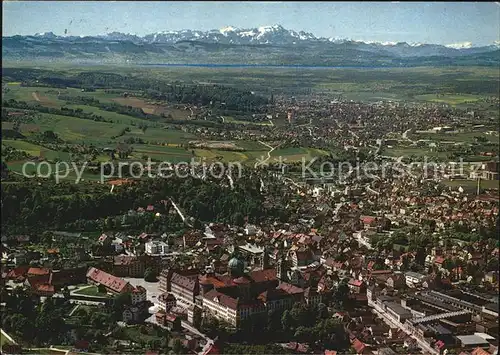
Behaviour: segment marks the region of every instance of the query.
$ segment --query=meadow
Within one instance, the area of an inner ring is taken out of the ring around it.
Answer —
[[[38,69],[48,69],[69,75],[87,72],[115,73],[132,77],[145,78],[190,84],[194,83],[217,84],[236,87],[264,95],[320,95],[337,96],[352,100],[369,101],[389,100],[393,101],[441,103],[459,107],[480,105],[482,98],[498,97],[498,72],[492,68],[461,67],[457,68],[342,69],[326,68],[237,68],[90,66],[72,68],[61,65],[57,67],[44,65]],[[124,114],[104,110],[91,105],[68,103],[62,97],[82,97],[95,99],[102,103],[113,103],[142,109],[145,113],[157,115],[164,114],[175,120],[185,121],[190,115],[191,111],[170,103],[149,100],[133,96],[134,92],[129,90],[125,96],[123,89],[84,91],[76,88],[26,87],[17,82],[9,82],[3,79],[3,100],[13,99],[55,108],[65,107],[102,116],[105,122],[40,112],[32,116],[32,121],[20,124],[19,131],[26,139],[3,139],[2,146],[9,146],[35,157],[43,157],[53,164],[56,160],[69,161],[69,153],[54,150],[27,141],[40,132],[53,131],[69,145],[91,144],[100,148],[115,148],[118,142],[137,140],[144,143],[132,143],[132,152],[128,158],[142,160],[148,157],[154,160],[175,162],[189,161],[193,158],[229,162],[237,161],[253,165],[256,161],[266,157],[269,148],[256,141],[248,140],[234,142],[238,150],[223,150],[206,146],[191,149],[187,148],[189,141],[204,141],[195,133],[188,133],[182,125],[148,121]],[[282,155],[286,161],[293,162],[329,154],[322,150],[307,148],[278,148],[271,153],[270,164]],[[471,142],[477,134],[473,133],[461,133],[444,135],[412,134],[411,139],[431,139],[435,141]],[[412,155],[428,155],[443,158],[447,154],[440,152],[432,153],[426,148],[395,147],[386,151],[387,156]],[[224,117],[224,123],[238,124],[243,129],[249,123],[236,116],[230,115]],[[19,171],[23,161],[7,161],[10,168]],[[271,129],[273,125],[279,126],[283,123],[276,119],[272,124],[268,121],[257,123]],[[101,154],[94,158],[101,162],[111,159],[107,154]],[[2,122],[2,129],[13,129],[13,122]],[[498,141],[498,135],[485,136],[488,142]],[[20,64],[2,63],[8,67]]]

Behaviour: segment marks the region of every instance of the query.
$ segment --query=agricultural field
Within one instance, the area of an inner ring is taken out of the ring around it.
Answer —
[[[142,161],[149,158],[155,161],[183,162],[193,159],[209,161],[238,162],[252,165],[267,158],[269,148],[259,142],[250,140],[236,141],[210,141],[197,136],[200,129],[187,131],[183,125],[166,122],[146,120],[123,113],[109,111],[87,104],[68,102],[62,99],[67,97],[96,99],[101,103],[117,104],[141,109],[144,113],[158,116],[162,114],[167,115],[170,119],[188,121],[192,110],[184,109],[183,105],[143,99],[137,91],[113,88],[88,91],[76,88],[24,87],[18,82],[8,82],[4,81],[4,100],[13,99],[56,109],[64,107],[103,117],[103,122],[61,114],[37,113],[19,125],[18,130],[25,138],[19,139],[5,139],[2,144],[25,152],[31,156],[46,159],[52,168],[56,161],[69,161],[72,157],[69,153],[48,148],[32,142],[34,137],[45,131],[52,131],[68,145],[92,145],[100,149],[109,148],[114,149],[119,142],[131,141],[129,159]],[[332,68],[300,69],[286,68],[278,69],[260,68],[142,67],[122,67],[92,66],[75,69],[63,66],[57,68],[46,66],[69,76],[81,73],[111,72],[135,78],[146,78],[191,84],[195,83],[218,84],[251,91],[264,95],[306,95],[315,94],[337,96],[351,100],[372,101],[408,101],[438,103],[460,106],[472,104],[484,104],[481,99],[497,95],[494,90],[499,73],[490,68],[416,68],[394,69],[336,69]],[[408,134],[411,140],[429,139],[433,142],[474,142],[479,135],[485,144],[498,143],[498,135],[480,132],[445,134]],[[329,154],[322,150],[302,147],[294,148],[278,148],[272,152],[268,163],[278,162],[281,155],[283,162],[298,162]],[[398,157],[402,155],[426,156],[444,159],[447,154],[443,152],[434,152],[428,147],[397,146],[385,149],[384,154]],[[242,129],[250,123],[236,113],[224,115],[224,123],[241,125]],[[272,123],[268,121],[253,123],[271,130],[285,124],[285,119],[273,119]],[[20,174],[24,161],[6,161],[10,169]],[[93,160],[97,162],[105,162],[111,159],[110,155],[101,152]],[[2,128],[13,130],[14,126],[12,122],[2,122]],[[205,142],[194,149],[186,147],[193,141]],[[96,174],[84,173],[84,179],[95,180]],[[487,160],[478,156],[472,158],[476,161]],[[74,178],[75,171],[70,171],[68,178]],[[435,92],[447,92],[438,96]]]
[[[250,124],[268,126],[272,126],[273,124],[271,121],[255,122],[240,120],[233,118],[235,117],[229,116],[223,116],[224,122],[225,123],[230,123],[246,125]]]
[[[447,186],[458,189],[460,187],[470,190],[475,191],[477,187],[477,181],[475,180],[446,180],[442,182]],[[480,184],[480,188],[485,189],[499,189],[500,185],[499,186],[500,182],[497,180],[481,180]]]
[[[303,160],[308,161],[316,157],[327,155],[330,153],[319,149],[309,148],[288,148],[280,149],[278,148],[271,152],[271,158],[270,163],[275,161],[279,161],[279,157],[283,157],[282,158],[283,163],[292,162],[299,162]]]
[[[455,94],[428,94],[424,95],[419,95],[415,96],[415,99],[419,100],[439,103],[443,103],[454,106],[462,104],[472,103],[476,102],[481,99],[480,95],[463,94],[459,95]]]
[[[4,336],[2,332],[0,332],[0,349],[4,344],[8,344],[12,343],[7,339],[8,338]]]
[[[144,112],[148,114],[159,115],[163,114],[172,116],[172,118],[182,120],[188,119],[190,115],[190,111],[189,110],[170,107],[165,103],[152,103],[140,98],[134,97],[128,96],[130,97],[123,97],[113,98],[112,101],[124,106],[128,106],[137,108],[141,108]]]

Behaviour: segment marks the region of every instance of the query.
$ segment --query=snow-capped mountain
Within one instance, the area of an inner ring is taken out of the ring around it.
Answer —
[[[231,26],[206,31],[186,29],[177,31],[163,31],[140,36],[136,34],[114,32],[97,36],[58,36],[52,32],[38,33],[32,36],[22,36],[2,37],[2,53],[4,57],[17,60],[26,58],[72,60],[83,58],[97,61],[101,58],[142,62],[184,61],[223,62],[250,61],[254,63],[288,63],[346,65],[370,64],[385,65],[415,65],[419,63],[453,63],[450,58],[465,58],[477,54],[476,59],[460,59],[461,62],[484,63],[481,65],[498,65],[499,48],[500,41],[488,46],[476,47],[470,42],[456,43],[448,45],[421,43],[393,42],[381,42],[334,37],[317,37],[311,33],[286,29],[281,24],[251,28],[243,28]]]
[[[459,43],[455,43],[446,45],[445,47],[451,48],[458,49],[472,48],[473,46],[472,42],[461,42]]]
[[[44,32],[42,33],[37,33],[33,36],[41,38],[54,39],[58,37],[52,32]]]
[[[203,31],[194,30],[166,31],[150,34],[143,37],[143,40],[148,43],[175,43],[181,41],[201,41],[210,43],[233,44],[263,44],[282,45],[291,44],[308,41],[320,41],[321,39],[315,37],[313,34],[302,31],[298,32],[292,30],[288,30],[279,25],[263,26],[257,28],[245,29],[229,26],[217,30]]]
[[[164,31],[148,34],[142,37],[133,34],[114,32],[94,37],[104,40],[119,41],[130,41],[137,44],[173,44],[184,41],[193,41],[209,43],[244,45],[272,45],[276,46],[310,44],[340,44],[357,45],[367,50],[381,49],[400,56],[443,55],[460,55],[460,51],[475,48],[491,48],[500,44],[499,40],[490,46],[482,47],[476,47],[470,42],[463,42],[446,45],[441,45],[422,43],[392,42],[391,41],[381,42],[365,40],[357,40],[334,37],[317,37],[311,33],[286,29],[279,24],[268,26],[262,26],[254,28],[242,28],[231,26],[205,31],[187,29],[176,31]],[[34,34],[38,38],[55,39],[60,38],[52,32]]]

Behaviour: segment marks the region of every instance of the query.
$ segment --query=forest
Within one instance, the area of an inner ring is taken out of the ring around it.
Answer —
[[[42,229],[63,229],[78,226],[84,229],[84,221],[91,221],[121,214],[151,204],[161,205],[163,200],[170,198],[177,202],[187,215],[203,222],[219,222],[243,225],[245,221],[256,222],[265,217],[282,215],[278,207],[264,208],[263,198],[257,187],[249,182],[242,182],[233,190],[220,185],[217,181],[204,181],[190,177],[185,179],[174,177],[167,179],[155,179],[151,181],[139,181],[127,187],[122,186],[110,194],[107,186],[100,186],[93,184],[87,186],[47,181],[41,187],[35,180],[13,184],[2,184],[2,233],[12,234],[19,233],[28,233]]]
[[[147,99],[163,100],[174,103],[200,105],[209,105],[242,112],[263,112],[264,107],[269,103],[268,99],[245,90],[219,85],[186,84],[178,82],[170,83],[163,81],[140,77],[133,77],[101,72],[84,72],[73,75],[68,75],[63,73],[25,69],[2,68],[2,75],[7,80],[20,81],[22,86],[31,86],[61,88],[71,87],[86,90],[94,90],[98,88],[110,88],[132,90],[140,90]]]

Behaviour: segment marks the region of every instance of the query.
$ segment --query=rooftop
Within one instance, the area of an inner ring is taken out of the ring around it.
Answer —
[[[460,336],[456,336],[459,341],[463,344],[467,346],[480,345],[489,345],[489,342],[483,338],[479,336],[475,335],[462,335]]]

